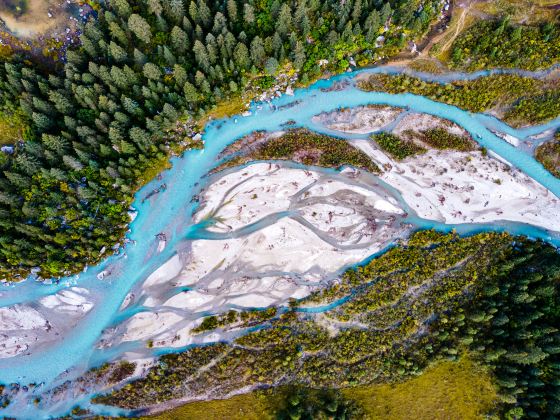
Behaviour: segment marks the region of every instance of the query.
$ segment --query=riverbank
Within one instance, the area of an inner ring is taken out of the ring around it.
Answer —
[[[17,357],[1,360],[2,380],[6,382],[45,381],[50,388],[79,374],[80,370],[122,358],[158,358],[163,353],[185,352],[186,347],[160,347],[158,334],[172,346],[172,331],[190,327],[191,320],[172,326],[166,322],[153,338],[145,337],[139,342],[131,341],[105,348],[100,340],[102,332],[123,325],[138,313],[164,312],[170,312],[184,319],[189,318],[178,308],[165,308],[161,306],[175,295],[187,295],[192,284],[168,289],[180,274],[191,242],[217,240],[222,244],[235,242],[234,234],[251,235],[275,220],[267,218],[266,223],[229,231],[225,225],[204,223],[194,228],[191,215],[204,208],[204,190],[227,172],[204,177],[218,165],[217,156],[229,145],[255,131],[285,131],[285,122],[294,121],[296,125],[332,134],[332,130],[313,123],[310,119],[319,114],[371,103],[409,109],[408,114],[428,113],[453,122],[466,129],[475,140],[529,174],[551,190],[555,190],[555,182],[527,154],[495,136],[486,127],[487,120],[452,107],[411,95],[394,95],[360,92],[344,80],[354,75],[345,75],[294,93],[294,97],[281,97],[274,102],[275,109],[253,106],[251,115],[216,122],[208,126],[204,135],[205,149],[188,151],[183,158],[173,158],[173,168],[138,192],[134,206],[139,213],[130,227],[129,241],[118,256],[111,256],[98,267],[91,267],[78,278],[63,279],[57,284],[39,287],[31,283],[14,286],[0,286],[0,304],[34,302],[47,295],[55,294],[77,282],[101,298],[75,329],[62,340],[36,354],[23,358]],[[65,400],[62,394],[56,406],[27,404],[33,395],[41,395],[41,390],[18,397],[4,412],[8,415],[22,413],[31,417],[66,413],[73,401],[80,400],[95,413],[115,413],[87,402],[95,391],[88,390]],[[398,201],[393,205],[405,211],[412,226],[433,227],[447,231],[455,226],[414,218],[414,208],[407,205],[398,192],[381,179],[370,177]],[[167,267],[175,266],[176,274],[159,272],[161,282],[150,287],[157,291],[159,286],[168,293],[150,301],[139,295],[138,291],[145,281],[176,254],[180,257]],[[244,209],[240,220],[236,220],[236,208],[232,205],[223,207],[224,215],[241,226],[245,220],[257,220],[250,214],[266,195],[266,188],[253,199],[248,189],[243,199]],[[528,225],[514,226],[492,222],[474,227],[479,230],[506,230],[515,228],[516,232],[554,242],[551,234]],[[374,141],[361,134],[339,132],[337,136],[351,142],[363,142],[376,149]],[[221,338],[234,339],[244,331],[236,331],[228,336],[220,336],[209,330],[194,340],[193,344]],[[317,231],[327,229],[328,211],[314,209],[306,215],[313,220],[312,212],[321,213],[314,227]],[[522,139],[527,133],[499,125],[500,130]],[[332,175],[334,171],[300,166],[289,168]],[[342,183],[357,197],[352,178],[347,176]],[[163,184],[167,186],[166,190],[143,201],[148,194]],[[347,226],[336,226],[334,241],[338,241]],[[217,269],[227,268],[231,274],[237,265],[232,257],[228,265]],[[210,314],[195,309],[193,318],[202,319]],[[530,129],[533,135],[549,129],[552,125]],[[213,204],[200,214],[201,218],[215,209]],[[165,234],[166,246],[160,249],[161,234]],[[425,155],[410,157],[416,165]],[[280,214],[279,220],[291,220],[288,214]],[[104,271],[109,274],[99,281],[96,276]],[[318,236],[313,230],[307,235],[315,241]],[[252,249],[247,249],[244,256],[252,259]],[[213,247],[206,245],[206,252],[216,253]],[[65,370],[70,372],[61,379],[56,377]],[[298,235],[308,227],[297,221],[305,229],[298,227]],[[205,294],[215,299],[217,291]],[[235,299],[240,295],[231,294],[227,299]],[[26,298],[20,297],[22,289],[26,291]],[[334,83],[343,90],[331,89]],[[340,220],[349,216],[341,212]],[[277,199],[266,198],[268,204]],[[136,335],[141,326],[130,333]],[[458,166],[449,159],[449,166]],[[187,330],[180,340],[186,340]],[[384,155],[376,150],[376,156]]]

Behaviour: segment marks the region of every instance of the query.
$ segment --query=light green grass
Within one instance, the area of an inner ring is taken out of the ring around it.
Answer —
[[[426,420],[455,420],[482,419],[494,406],[496,399],[496,390],[487,371],[466,357],[457,362],[447,361],[440,362],[428,369],[418,377],[396,384],[365,386],[345,389],[341,392],[346,398],[355,400],[363,409],[369,419],[398,420],[403,419]],[[274,413],[281,402],[281,396],[272,390],[268,390],[241,395],[225,400],[217,400],[191,403],[159,415],[145,419],[170,420],[208,419],[217,420],[258,420],[275,419]]]
[[[22,139],[23,132],[26,127],[26,125],[22,117],[18,113],[12,114],[8,114],[0,112],[0,145],[13,144]]]
[[[389,385],[378,385],[344,390],[346,397],[355,399],[371,419],[395,420],[400,419],[429,420],[443,419],[448,420],[455,420],[480,419],[493,408],[496,400],[496,391],[486,370],[469,359],[464,358],[458,362],[444,361],[428,369],[420,376],[398,384]]]

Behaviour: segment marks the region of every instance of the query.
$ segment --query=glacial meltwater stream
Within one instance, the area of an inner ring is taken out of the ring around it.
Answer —
[[[0,286],[0,307],[33,303],[46,296],[53,295],[72,286],[87,289],[94,306],[73,328],[56,342],[10,358],[0,359],[0,383],[40,384],[39,389],[44,391],[107,361],[118,359],[124,352],[134,350],[134,344],[105,349],[96,348],[103,330],[119,323],[142,308],[136,308],[120,311],[121,304],[134,285],[142,281],[173,256],[179,246],[187,239],[196,239],[199,229],[190,222],[196,206],[194,197],[205,185],[206,175],[216,164],[216,158],[225,147],[241,137],[257,130],[281,130],[287,121],[295,121],[294,127],[305,127],[327,133],[331,132],[311,121],[312,117],[323,112],[369,104],[384,104],[429,114],[450,120],[467,130],[480,145],[493,152],[560,197],[560,180],[553,177],[527,152],[513,146],[493,134],[490,129],[510,134],[522,140],[529,136],[560,127],[560,118],[543,125],[517,130],[490,116],[473,114],[460,109],[411,94],[392,95],[384,93],[360,91],[354,84],[355,73],[349,73],[320,81],[308,88],[296,90],[293,96],[284,95],[268,104],[256,104],[251,107],[251,115],[245,117],[237,116],[208,124],[204,135],[205,149],[188,151],[181,157],[172,159],[173,168],[164,172],[161,180],[154,180],[137,193],[134,207],[139,214],[131,224],[127,246],[98,265],[78,275],[54,281],[50,284],[39,283],[31,278],[20,284]],[[485,231],[503,231],[542,239],[560,247],[560,235],[529,225],[508,222],[450,225],[419,218],[402,202],[409,215],[406,221],[421,229],[432,228],[447,231],[454,229],[463,234]],[[0,410],[0,416],[35,419],[67,414],[74,404],[80,404],[96,413],[110,415],[127,414],[123,411],[89,404],[89,394],[76,399],[71,397],[48,406],[18,402]],[[166,232],[167,245],[161,253],[156,252],[157,243],[156,234]],[[150,192],[165,182],[167,189],[147,201],[142,199]],[[396,73],[403,70],[387,67],[360,71]],[[488,74],[483,72],[476,75],[453,74],[454,79],[478,77]],[[342,89],[331,89],[334,83],[347,82]],[[107,273],[102,280],[98,279],[99,273]],[[447,76],[440,81],[449,81],[452,76]]]

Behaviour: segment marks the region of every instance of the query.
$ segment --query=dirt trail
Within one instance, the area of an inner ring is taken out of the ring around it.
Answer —
[[[461,8],[461,14],[458,21],[457,25],[453,34],[446,42],[442,47],[442,51],[445,51],[449,49],[454,41],[461,32],[463,30],[465,23],[465,18],[470,8],[470,3],[469,3],[466,8]]]

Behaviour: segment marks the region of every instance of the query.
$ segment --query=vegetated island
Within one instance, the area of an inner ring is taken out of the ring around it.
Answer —
[[[112,394],[95,398],[95,402],[136,409],[162,410],[178,403],[202,398],[222,398],[252,389],[298,383],[320,388],[396,382],[421,372],[438,358],[458,358],[466,354],[487,366],[499,378],[501,404],[492,411],[518,413],[519,409],[555,411],[545,393],[538,397],[504,386],[513,370],[521,382],[536,374],[540,381],[548,380],[537,372],[552,369],[555,352],[547,343],[554,337],[525,339],[498,328],[493,318],[510,319],[539,309],[534,328],[547,328],[553,308],[555,288],[541,285],[557,282],[558,252],[548,245],[505,234],[487,233],[466,237],[423,230],[362,267],[332,277],[336,270],[351,261],[357,262],[383,248],[382,237],[390,240],[406,232],[406,225],[398,227],[405,213],[387,190],[372,184],[366,169],[374,168],[386,182],[399,190],[408,204],[417,203],[416,211],[432,219],[523,220],[532,213],[536,223],[556,230],[554,211],[558,211],[557,202],[545,210],[546,194],[536,183],[532,187],[539,200],[526,200],[525,191],[532,181],[481,152],[467,132],[450,121],[397,108],[362,107],[318,115],[315,120],[340,133],[362,131],[365,138],[346,141],[343,149],[339,139],[296,128],[277,133],[256,133],[231,144],[219,157],[227,164],[218,168],[199,197],[200,204],[194,219],[210,234],[224,234],[222,239],[191,241],[188,252],[178,253],[133,290],[124,308],[141,300],[145,309],[105,333],[100,344],[105,348],[143,339],[147,349],[196,346],[186,352],[171,354],[146,364],[142,358],[130,361],[139,365],[122,370],[115,364],[88,373],[69,389],[93,382],[101,389],[120,384]],[[310,166],[301,168],[300,145],[316,150]],[[208,312],[216,314],[194,320],[173,310]],[[459,175],[464,172],[475,189],[458,187]],[[530,352],[546,355],[524,365]],[[56,389],[44,396],[45,404],[63,389]],[[259,227],[254,233],[238,235],[247,226]],[[438,193],[428,195],[423,176]],[[500,172],[509,178],[497,183],[493,177]],[[510,340],[519,353],[504,351]],[[469,200],[456,202],[458,188],[460,193]],[[497,334],[506,341],[487,340]],[[427,175],[421,173],[432,168],[439,172]],[[241,158],[241,166],[227,163]],[[360,131],[358,120],[369,125]],[[169,294],[188,286],[189,291]],[[515,199],[516,186],[523,193]],[[509,208],[503,215],[495,208]],[[544,276],[530,277],[536,270]],[[539,211],[527,210],[538,204]],[[351,168],[357,161],[362,168]]]
[[[225,258],[205,257],[216,249],[203,239],[192,243],[189,260],[180,252],[139,286],[148,311],[104,334],[100,346],[111,346],[127,340],[144,340],[147,348],[201,346],[148,363],[140,359],[103,365],[33,401],[37,405],[53,403],[70,390],[92,387],[111,393],[97,397],[95,402],[153,411],[200,398],[222,398],[255,388],[297,383],[304,386],[330,387],[401,383],[405,387],[433,363],[442,360],[474,360],[488,370],[498,391],[498,404],[484,404],[483,412],[511,418],[557,416],[557,298],[560,267],[557,250],[541,242],[494,232],[465,237],[422,230],[372,261],[333,278],[336,268],[365,256],[407,231],[404,206],[385,188],[371,183],[370,171],[401,192],[404,201],[420,215],[444,222],[512,220],[525,221],[557,231],[558,203],[542,187],[518,171],[485,155],[461,128],[426,115],[380,106],[317,116],[329,129],[368,136],[348,142],[302,130],[254,134],[223,155],[226,161],[212,176],[195,216],[207,235],[221,234]],[[9,45],[0,49],[8,64],[0,68],[0,139],[3,143],[1,270],[12,281],[38,267],[44,277],[78,271],[87,262],[98,261],[125,231],[133,192],[163,167],[170,153],[200,144],[197,124],[209,114],[239,109],[239,103],[216,109],[217,102],[239,97],[240,85],[266,101],[298,80],[304,84],[327,71],[342,71],[355,61],[361,66],[397,52],[426,30],[446,6],[441,2],[424,2],[415,10],[410,4],[377,6],[367,0],[342,2],[261,3],[229,1],[220,6],[204,1],[136,4],[115,0],[98,7],[98,20],[86,24],[80,49],[68,51],[68,64],[55,63],[55,71],[30,63],[27,55],[12,56]],[[382,81],[382,89],[417,93],[476,112],[491,111],[516,126],[546,121],[558,116],[555,80],[503,75],[443,85],[427,83],[405,76],[394,85]],[[454,40],[451,67],[472,69],[494,66],[533,68],[547,66],[557,61],[557,24],[513,23],[502,19],[477,24]],[[37,305],[2,308],[3,330],[25,320],[30,328],[62,334],[78,320],[90,310],[93,301],[86,290],[77,287],[43,298]],[[272,260],[284,268],[295,259],[277,260],[287,250],[305,250],[309,253],[292,267],[299,276],[275,276],[274,269],[227,286],[213,270],[236,274],[239,260],[255,263],[258,247],[273,246],[289,237]],[[359,413],[359,407],[332,395],[308,396],[318,407],[303,407],[300,394],[289,396],[288,416],[305,412]],[[41,349],[27,344],[32,339],[49,344],[41,331],[36,336],[14,335],[3,349],[3,358]],[[557,139],[537,147],[536,157],[558,177]],[[210,308],[218,313],[195,321],[159,312],[161,305],[183,310]],[[0,386],[0,405],[7,406],[26,389]],[[260,228],[250,242],[236,241],[247,226]],[[195,287],[191,294],[164,295],[166,287]],[[122,308],[139,302],[131,291]],[[334,243],[349,250],[327,255]],[[223,299],[240,307],[222,312]],[[325,271],[313,272],[312,265],[320,260]],[[271,305],[266,310],[251,310],[255,303]],[[91,414],[76,406],[73,416]],[[379,90],[379,79],[365,88]]]

